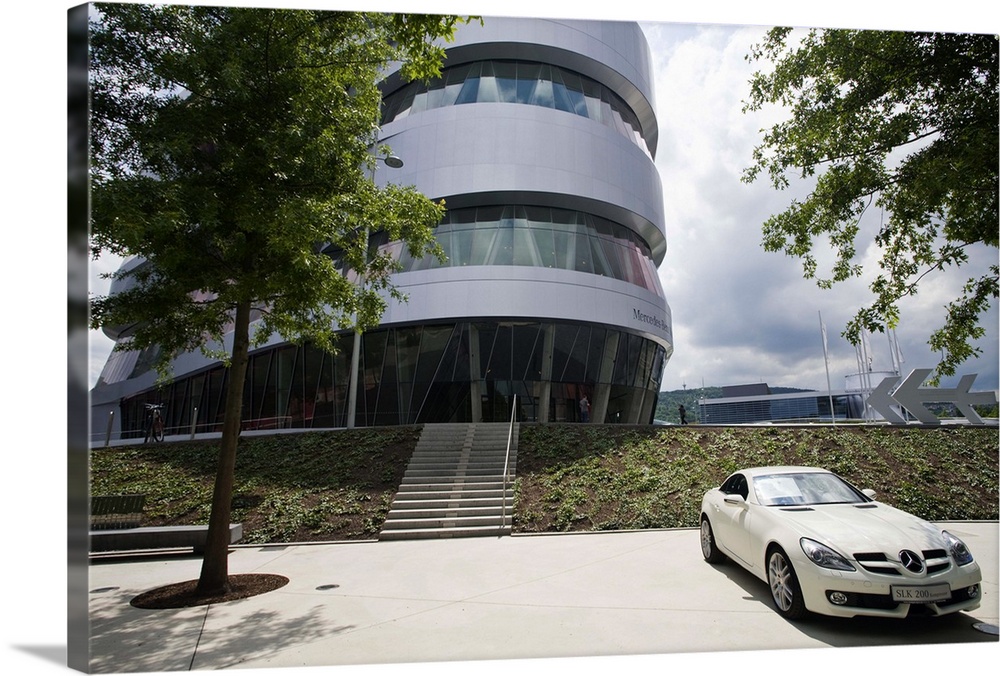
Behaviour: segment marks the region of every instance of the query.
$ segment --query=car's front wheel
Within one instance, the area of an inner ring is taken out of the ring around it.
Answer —
[[[707,516],[702,515],[700,536],[702,553],[705,560],[710,563],[722,563],[727,558],[718,548],[716,544],[713,530]]]
[[[793,568],[784,551],[779,547],[775,546],[769,550],[767,558],[767,578],[773,600],[778,611],[786,619],[793,620],[802,618],[807,612],[803,600],[800,586]]]

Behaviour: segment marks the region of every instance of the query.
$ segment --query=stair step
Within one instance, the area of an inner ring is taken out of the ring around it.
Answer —
[[[502,527],[498,526],[466,527],[449,529],[437,528],[425,528],[402,530],[381,531],[378,540],[389,541],[419,539],[430,539],[472,537],[480,537],[494,535],[509,535],[511,531],[511,526]]]
[[[403,521],[410,523],[417,519],[439,521],[485,517],[490,519],[489,523],[498,522],[502,515],[510,515],[510,507],[505,508],[498,504],[494,506],[450,506],[431,508],[400,508],[394,505],[392,509],[386,518],[384,528],[391,527],[392,523]]]
[[[444,467],[448,468],[463,467],[481,469],[497,469],[502,471],[506,463],[503,458],[495,460],[475,458],[445,457],[434,457],[436,458],[416,459],[411,460],[408,466],[410,468],[430,469],[436,467]]]
[[[430,495],[422,493],[418,495],[400,494],[393,500],[391,510],[401,509],[446,508],[457,508],[500,507],[505,505],[509,508],[513,501],[513,494],[484,496],[479,495],[439,493]]]
[[[407,500],[405,501],[428,500],[436,501],[445,500],[453,501],[457,499],[474,501],[481,500],[499,500],[504,497],[505,492],[501,489],[479,490],[445,489],[441,490],[409,490],[397,492],[396,501]],[[513,491],[507,490],[508,500]]]
[[[490,526],[499,528],[500,524],[499,514],[495,516],[467,516],[418,518],[387,519],[383,526],[383,531],[391,530],[438,527],[446,528],[453,527]],[[511,515],[507,513],[505,520],[508,526],[512,519]]]

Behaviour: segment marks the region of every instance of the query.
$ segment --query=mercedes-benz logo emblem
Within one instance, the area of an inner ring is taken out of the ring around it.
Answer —
[[[919,573],[923,571],[924,566],[920,558],[915,552],[908,550],[903,550],[899,552],[899,559],[904,568],[913,573]]]

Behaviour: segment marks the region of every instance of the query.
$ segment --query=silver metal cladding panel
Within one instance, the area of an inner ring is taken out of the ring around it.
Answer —
[[[519,318],[547,321],[570,321],[615,326],[633,333],[642,334],[671,350],[673,344],[671,311],[665,300],[646,290],[631,284],[610,278],[564,270],[516,266],[471,266],[459,268],[443,268],[396,275],[394,279],[398,289],[409,297],[405,304],[391,301],[382,319],[382,325],[408,324],[476,318],[506,319]]]
[[[654,163],[637,147],[614,130],[586,118],[553,109],[506,103],[480,103],[433,109],[385,125],[381,141],[406,162],[401,169],[379,171],[378,181],[413,186],[433,199],[444,198],[450,208],[496,203],[497,194],[521,195],[527,203],[579,209],[607,217],[635,230],[649,245],[658,266],[666,253],[662,185]]]

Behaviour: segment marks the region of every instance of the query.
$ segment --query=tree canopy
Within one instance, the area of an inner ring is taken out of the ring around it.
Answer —
[[[378,142],[381,95],[378,84],[389,62],[401,62],[404,78],[438,76],[444,51],[437,39],[450,39],[461,18],[446,16],[162,5],[98,4],[91,25],[91,237],[93,256],[105,251],[142,260],[140,265],[122,267],[118,292],[91,300],[91,325],[123,327],[127,336],[115,349],[156,348],[161,372],[179,352],[207,347],[230,364],[219,464],[199,591],[207,595],[227,588],[228,524],[248,350],[276,333],[288,340],[308,340],[332,350],[337,329],[376,325],[385,307],[382,291],[398,297],[390,279],[397,263],[391,254],[369,250],[369,233],[383,232],[418,256],[439,252],[432,231],[444,209],[410,187],[377,187],[373,182]]]
[[[877,209],[881,211],[874,240],[881,257],[870,288],[874,299],[859,310],[844,330],[844,337],[857,345],[862,331],[885,331],[899,324],[901,299],[915,295],[926,275],[968,267],[962,292],[944,309],[944,324],[929,337],[930,349],[943,354],[935,376],[953,375],[958,364],[982,352],[974,343],[985,334],[980,319],[998,295],[998,265],[969,269],[971,247],[998,247],[998,40],[994,35],[853,30],[809,30],[801,36],[786,27],[776,27],[746,56],[750,62],[766,62],[771,66],[754,73],[743,112],[758,111],[771,104],[783,106],[791,116],[766,130],[742,179],[750,183],[765,173],[775,189],[788,189],[793,179],[807,182],[812,191],[763,223],[763,247],[802,259],[804,275],[824,287],[867,273],[859,261],[867,245],[859,240],[862,216]],[[818,252],[829,245],[836,254],[830,271],[819,271]]]
[[[429,77],[439,72],[442,50],[423,37],[450,36],[457,21],[454,17],[204,7],[100,4],[91,37],[92,137],[92,251],[142,257],[148,264],[122,274],[131,278],[128,291],[93,300],[92,326],[133,326],[132,348],[159,347],[161,367],[175,353],[207,344],[206,337],[222,340],[238,302],[252,302],[260,318],[253,336],[260,342],[276,331],[286,337],[307,337],[330,348],[335,327],[375,324],[385,305],[377,291],[386,290],[393,263],[384,256],[368,256],[366,233],[384,229],[393,240],[404,240],[416,256],[434,249],[431,230],[443,211],[410,187],[376,190],[367,177],[377,136],[381,96],[377,86],[381,70],[389,61],[402,60],[410,76]],[[368,284],[361,289],[336,269],[337,265],[364,272]],[[336,260],[322,250],[341,252]]]

